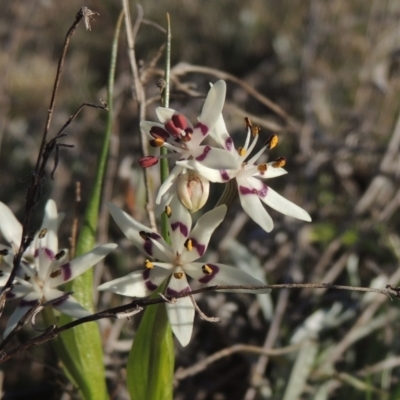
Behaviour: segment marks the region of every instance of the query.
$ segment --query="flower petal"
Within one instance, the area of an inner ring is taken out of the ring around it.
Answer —
[[[165,261],[169,261],[169,257],[172,257],[169,246],[161,236],[157,233],[152,231],[151,229],[135,220],[129,215],[116,206],[111,203],[107,203],[107,206],[113,218],[126,237],[134,243],[137,248],[149,256]],[[143,238],[140,233],[144,233],[143,232],[149,235],[152,240],[157,240],[158,243],[162,250],[158,247],[154,246],[151,240]]]
[[[191,239],[192,250],[183,253],[182,258],[184,262],[190,262],[195,260],[204,255],[211,237],[214,231],[222,221],[226,215],[227,209],[226,205],[222,205],[206,213],[200,217],[195,226],[189,236],[190,241]]]
[[[262,205],[257,190],[252,187],[248,179],[237,179],[239,198],[243,209],[253,221],[259,225],[263,229],[267,232],[270,232],[273,228],[274,224],[272,219],[268,213]]]
[[[205,146],[198,146],[193,156],[196,161],[200,163],[206,167],[219,170],[220,169],[236,169],[238,164],[237,157],[230,152],[224,149],[220,149],[216,148],[207,145]]]
[[[55,271],[50,275],[49,280],[49,286],[53,288],[57,286],[70,281],[74,279],[78,276],[82,274],[92,267],[101,260],[113,250],[118,246],[112,242],[108,244],[98,246],[89,252],[82,255],[60,266],[60,268]]]
[[[189,276],[206,286],[221,285],[232,285],[255,286],[262,286],[266,284],[245,272],[233,267],[218,263],[207,263],[205,268],[203,263],[192,263],[189,265],[185,266],[185,270]],[[225,292],[258,293],[269,293],[271,289],[261,289],[257,290],[253,289],[232,289]]]
[[[104,283],[97,288],[100,291],[109,291],[120,295],[132,297],[144,297],[148,296],[157,289],[160,284],[170,275],[170,271],[159,268],[154,268],[152,269],[147,269],[133,272],[123,277]]]
[[[213,129],[211,130],[210,135],[221,147],[236,155],[237,153],[235,149],[234,143],[233,140],[229,134],[226,127],[222,114],[221,113]]]
[[[192,223],[192,219],[189,211],[183,205],[175,195],[170,205],[171,209],[171,215],[169,218],[169,232],[173,250],[174,254],[178,253],[181,254],[184,248],[184,244],[189,235],[191,229]]]
[[[182,346],[186,346],[189,342],[192,335],[195,309],[190,296],[176,299],[176,302],[166,303],[166,309],[171,326],[173,332]],[[166,293],[166,295],[172,295],[186,291],[191,291],[185,275],[180,279],[175,278],[172,274]]]
[[[235,177],[238,171],[236,170],[220,170],[209,168],[205,166],[201,163],[195,160],[191,159],[192,160],[188,160],[176,161],[176,165],[193,170],[211,182],[225,183],[232,178]]]
[[[156,198],[156,204],[160,204],[162,196],[163,196],[169,191],[179,175],[185,170],[182,166],[176,165],[170,172],[169,176],[168,177],[163,183],[160,187]]]
[[[218,80],[210,89],[202,109],[202,112],[198,120],[201,125],[200,127],[201,131],[203,137],[205,137],[218,121],[220,115],[221,115],[225,100],[226,94],[226,83],[222,80]],[[196,128],[199,126],[197,124]]]
[[[43,241],[41,244],[48,249],[55,255],[58,251],[58,239],[57,232],[59,224],[57,209],[55,201],[51,199],[49,199],[46,204],[44,217],[41,229],[47,229],[47,231]]]
[[[3,338],[7,337],[11,332],[17,325],[18,323],[26,314],[37,302],[39,300],[38,296],[36,292],[32,292],[28,294],[23,298],[22,298],[18,306],[8,320],[6,328],[3,334]]]
[[[48,289],[44,293],[45,297],[47,301],[55,300],[52,304],[55,309],[62,313],[75,318],[82,318],[92,314],[92,312],[84,308],[75,298],[70,295],[66,295],[64,292],[54,289]]]
[[[22,233],[22,226],[16,218],[8,206],[1,202],[0,203],[0,231],[5,240],[10,244],[12,244],[15,246],[19,246],[21,241]]]
[[[311,221],[310,215],[303,209],[285,198],[266,185],[262,182],[256,179],[252,179],[251,183],[258,191],[261,200],[266,204],[276,210],[286,215],[302,220],[307,221]]]
[[[157,107],[156,109],[156,113],[159,120],[163,124],[169,121],[176,112],[174,109],[163,107]]]

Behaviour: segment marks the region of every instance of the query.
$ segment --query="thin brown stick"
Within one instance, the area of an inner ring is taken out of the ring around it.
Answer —
[[[171,71],[171,75],[182,75],[195,72],[199,73],[212,75],[217,77],[221,79],[232,81],[240,86],[247,92],[252,96],[274,112],[284,120],[295,130],[299,130],[301,125],[288,114],[278,105],[249,85],[244,81],[230,74],[223,71],[217,69],[184,63],[180,63],[173,67]]]
[[[273,347],[278,336],[280,331],[280,327],[288,304],[289,296],[289,289],[285,289],[280,292],[274,316],[269,330],[262,349],[269,350]],[[250,400],[255,398],[257,392],[256,388],[259,386],[269,362],[269,358],[268,354],[263,354],[259,359],[257,363],[252,372],[251,381],[251,385],[247,391],[244,398],[246,400]]]
[[[139,76],[139,71],[136,60],[135,49],[135,39],[143,17],[143,8],[139,5],[137,6],[138,14],[133,29],[132,26],[128,0],[123,0],[123,7],[125,18],[125,23],[128,46],[128,55],[133,77],[135,91],[139,109],[139,117],[141,121],[145,118],[146,103],[145,98],[145,92]],[[148,170],[144,168],[144,177],[146,192],[146,209],[149,220],[150,228],[157,232],[156,220],[153,208],[153,195],[152,195],[150,175]],[[140,132],[143,157],[148,155],[148,141],[146,135],[142,132]]]
[[[28,188],[26,197],[25,214],[22,226],[23,226],[21,241],[18,251],[14,256],[13,265],[10,275],[6,283],[1,289],[0,302],[0,307],[4,304],[7,294],[10,290],[15,277],[19,268],[23,254],[33,240],[34,235],[31,223],[32,216],[37,203],[42,193],[42,187],[44,182],[45,170],[48,160],[54,150],[56,154],[54,171],[57,166],[59,146],[63,144],[58,144],[58,140],[66,135],[63,132],[85,105],[94,107],[103,108],[94,105],[86,104],[82,105],[78,110],[67,122],[53,139],[47,142],[47,137],[51,122],[63,66],[71,38],[82,19],[84,19],[87,26],[90,18],[94,13],[84,6],[77,14],[74,22],[68,31],[66,35],[61,55],[59,61],[46,122],[42,139],[34,171],[31,178],[31,184]],[[67,144],[63,146],[69,147]]]
[[[228,290],[232,291],[239,290],[248,290],[283,289],[281,288],[290,289],[308,288],[321,289],[331,289],[351,291],[368,292],[378,293],[391,297],[391,296],[400,297],[400,288],[393,287],[389,285],[386,289],[377,289],[371,288],[336,285],[325,283],[320,284],[283,284],[258,286],[232,285],[219,285],[206,287],[188,292],[182,292],[173,296],[163,296],[158,298],[152,299],[147,298],[143,299],[135,299],[130,303],[99,312],[80,319],[75,320],[60,327],[54,326],[49,327],[43,334],[31,339],[9,351],[4,351],[5,346],[4,341],[0,345],[0,364],[8,360],[18,354],[34,346],[42,344],[56,337],[63,332],[74,327],[87,322],[96,321],[105,318],[119,318],[125,313],[129,313],[146,306],[173,301],[178,298],[189,296],[196,294],[221,290]]]
[[[242,353],[261,354],[273,357],[281,356],[296,351],[307,343],[302,342],[285,347],[273,349],[271,348],[265,348],[252,345],[241,344],[237,344],[219,351],[209,356],[190,367],[185,369],[180,367],[176,372],[174,378],[178,381],[197,374],[204,370],[213,363],[225,357],[228,357],[235,353]]]

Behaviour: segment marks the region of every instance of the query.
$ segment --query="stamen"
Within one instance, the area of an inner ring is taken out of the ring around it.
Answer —
[[[249,128],[251,129],[253,126],[250,119],[247,117],[243,118],[245,119],[246,128],[248,129]]]
[[[152,166],[158,163],[158,158],[157,158],[153,156],[146,156],[144,157],[143,157],[138,160],[139,164],[142,168],[147,168]]]
[[[58,260],[59,260],[64,256],[66,252],[63,250],[61,251],[55,255],[55,259]]]
[[[185,132],[187,133],[183,136],[184,135],[180,136],[180,138],[181,140],[186,143],[187,142],[191,141],[192,137],[192,132]]]
[[[243,147],[239,147],[237,150],[239,155],[242,156],[246,155],[246,151]]]
[[[267,141],[266,141],[265,145],[268,149],[272,149],[277,146],[278,142],[279,142],[278,137],[277,135],[271,135]]]
[[[286,158],[283,157],[279,157],[279,158],[275,160],[272,164],[273,167],[276,168],[282,167],[285,166],[286,162]]]
[[[252,136],[254,137],[258,136],[261,130],[260,126],[256,125],[253,125],[251,128]]]
[[[56,270],[49,275],[51,276],[49,277],[54,278],[58,276],[61,274],[61,269],[57,269],[59,270]]]
[[[44,238],[47,233],[47,228],[42,229],[39,233],[39,237],[38,235],[39,239],[40,239]]]
[[[185,247],[189,252],[193,250],[193,243],[191,239],[187,239],[184,244]]]
[[[184,277],[184,273],[182,272],[176,272],[173,274],[176,279],[182,279]]]
[[[143,231],[140,231],[139,234],[143,240],[148,240],[151,234],[147,232]]]
[[[165,205],[165,210],[164,210],[166,215],[167,215],[168,218],[170,218],[172,214],[172,210],[170,206],[168,204],[166,207]]]
[[[162,138],[156,138],[148,141],[151,147],[153,147],[158,148],[163,146],[165,142],[166,141]]]
[[[150,135],[154,137],[152,138],[161,138],[166,140],[168,139],[170,135],[162,128],[157,126],[155,126],[150,129]]]
[[[211,267],[206,264],[202,266],[202,269],[203,273],[207,275],[211,275],[212,273],[213,272]]]
[[[150,260],[146,259],[145,264],[145,268],[150,269],[154,268],[154,265]]]
[[[264,174],[266,171],[268,167],[269,166],[265,163],[263,164],[261,164],[257,166],[258,171],[262,174]]]

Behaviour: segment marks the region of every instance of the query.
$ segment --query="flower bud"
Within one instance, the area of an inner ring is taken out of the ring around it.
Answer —
[[[209,188],[210,184],[209,181],[200,175],[193,171],[189,171],[189,172],[182,174],[178,177],[177,184],[177,189],[178,197],[182,204],[192,213],[196,212],[203,207],[207,200],[209,195]]]

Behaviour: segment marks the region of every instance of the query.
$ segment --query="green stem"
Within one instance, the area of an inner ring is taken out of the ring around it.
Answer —
[[[163,107],[169,107],[170,91],[170,85],[171,53],[171,32],[170,17],[167,12],[167,37],[166,48],[165,71],[165,86],[163,92]],[[169,174],[168,159],[163,157],[160,161],[160,168],[161,184],[168,178]],[[164,239],[168,241],[168,224],[167,217],[164,212],[161,217],[161,233]],[[167,149],[161,146],[161,155],[167,154]]]

